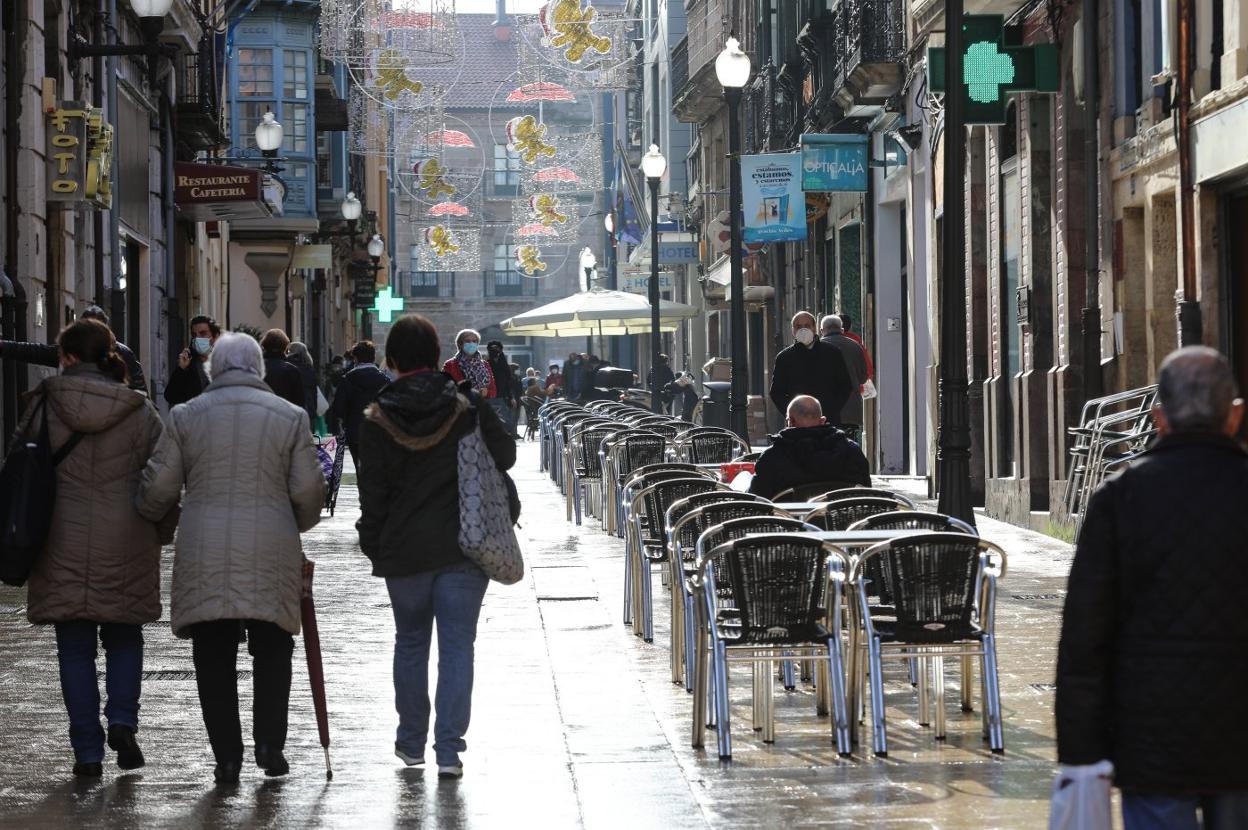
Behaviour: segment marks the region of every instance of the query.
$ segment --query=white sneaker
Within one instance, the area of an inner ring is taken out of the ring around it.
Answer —
[[[452,765],[439,765],[438,770],[438,777],[448,779],[458,779],[463,777],[463,765],[461,763]]]
[[[405,765],[409,767],[423,765],[425,761],[423,756],[412,756],[405,753],[396,746],[395,751],[395,755],[404,762]]]

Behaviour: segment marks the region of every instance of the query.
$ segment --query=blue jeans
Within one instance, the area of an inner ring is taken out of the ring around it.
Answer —
[[[103,712],[109,725],[122,725],[137,729],[144,646],[141,626],[77,620],[55,624],[61,687],[70,722],[70,744],[79,763],[99,763],[104,758],[105,734],[100,721],[100,697],[96,671],[97,637],[105,649],[107,703]]]
[[[1202,796],[1175,796],[1129,793],[1122,793],[1122,811],[1125,830],[1217,830],[1248,827],[1248,792],[1221,793]],[[1196,818],[1199,807],[1201,819]]]
[[[438,765],[455,765],[466,748],[464,737],[470,722],[475,637],[481,606],[489,580],[476,565],[466,563],[405,577],[386,577],[396,628],[396,637],[393,668],[396,706],[400,719],[395,747],[410,756],[423,757],[429,724],[428,665],[432,630],[436,619],[439,655],[434,749]]]

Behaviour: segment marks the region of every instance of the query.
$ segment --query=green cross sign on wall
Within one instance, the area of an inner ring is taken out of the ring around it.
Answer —
[[[401,297],[392,297],[392,290],[389,286],[378,290],[373,307],[369,310],[376,312],[378,321],[382,323],[390,323],[393,319],[392,313],[396,311],[403,312],[405,305],[405,300]]]
[[[963,78],[958,88],[962,98],[966,124],[1005,124],[1008,95],[1020,91],[1057,92],[1060,87],[1058,51],[1055,44],[1045,43],[1023,46],[1021,27],[1006,27],[1002,15],[968,15],[963,18]],[[945,71],[945,49],[938,47],[928,49],[929,90],[933,92],[947,93]]]

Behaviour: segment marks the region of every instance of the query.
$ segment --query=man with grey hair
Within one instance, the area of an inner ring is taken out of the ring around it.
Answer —
[[[1220,353],[1205,347],[1188,347],[1172,353],[1161,365],[1154,416],[1159,440],[1120,475],[1105,482],[1090,498],[1078,541],[1067,592],[1057,666],[1056,712],[1059,762],[1075,768],[1110,761],[1122,798],[1124,828],[1196,828],[1198,810],[1206,828],[1248,827],[1248,767],[1238,753],[1248,740],[1248,718],[1237,715],[1248,686],[1248,614],[1243,613],[1248,577],[1248,454],[1235,439],[1244,411],[1229,364]]]
[[[852,381],[855,385],[855,393],[851,393],[838,416],[838,425],[852,440],[859,441],[864,419],[863,399],[861,391],[869,376],[865,354],[861,345],[844,334],[841,317],[830,314],[825,316],[820,320],[821,340],[836,347],[844,359]]]
[[[830,486],[871,485],[868,463],[860,448],[837,428],[827,423],[818,400],[810,395],[798,395],[789,403],[786,413],[787,428],[772,437],[772,445],[762,453],[755,466],[755,473],[749,492],[768,498],[787,488],[819,482],[828,482]]]
[[[777,354],[768,396],[779,411],[786,412],[790,402],[798,395],[810,395],[818,400],[824,413],[833,413],[837,419],[852,394],[857,395],[856,387],[840,351],[834,346],[819,340],[815,331],[816,319],[809,311],[799,311],[792,319],[794,343]]]

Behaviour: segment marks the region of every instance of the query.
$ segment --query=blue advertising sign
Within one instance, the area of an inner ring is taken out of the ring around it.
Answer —
[[[805,200],[801,187],[801,158],[799,152],[781,154],[745,155],[741,157],[742,188],[744,208],[743,242],[748,243],[803,241],[807,235]]]
[[[802,179],[802,190],[820,192],[865,192],[867,188],[868,150],[868,136],[857,134],[808,134],[801,136]]]

